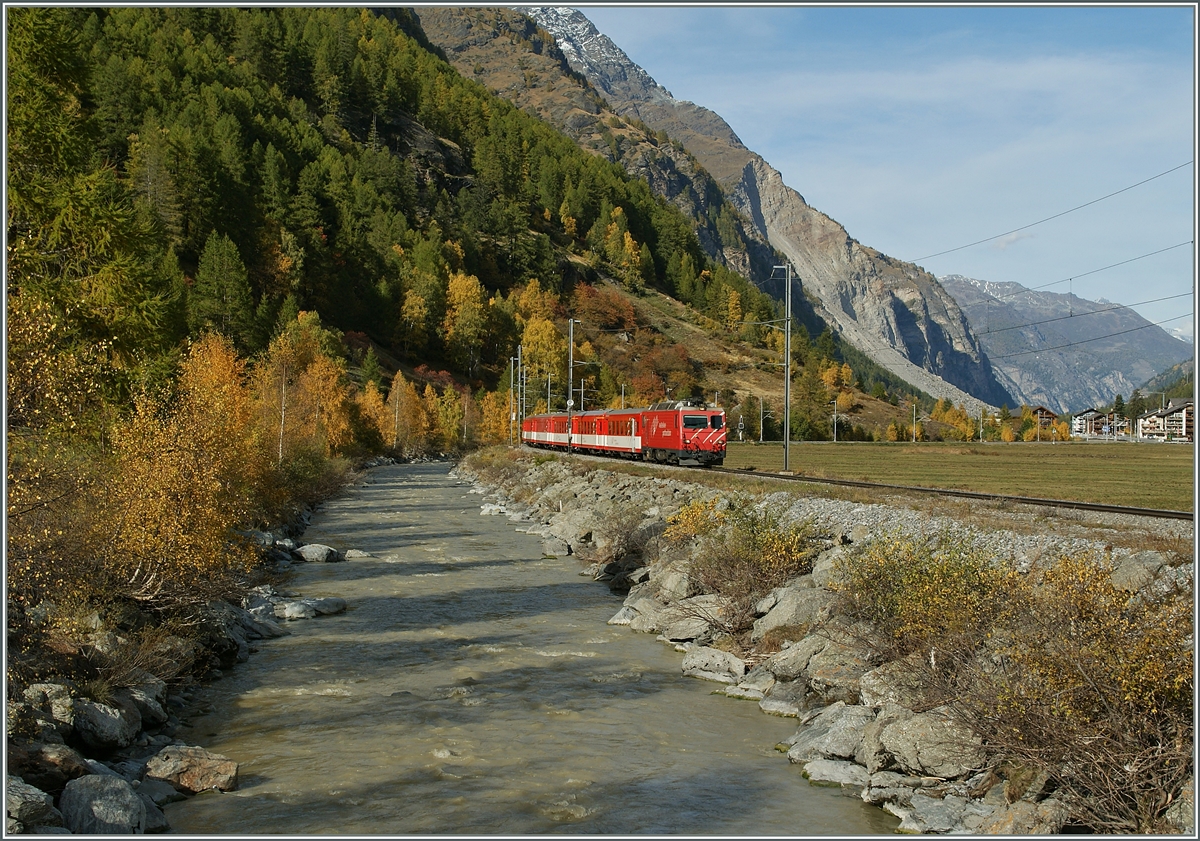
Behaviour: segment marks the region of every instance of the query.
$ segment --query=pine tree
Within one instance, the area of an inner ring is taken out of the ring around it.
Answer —
[[[251,349],[253,344],[254,309],[246,271],[235,244],[226,236],[213,231],[207,240],[188,300],[188,324],[192,333],[199,333],[205,329],[212,329],[229,338],[242,350]]]

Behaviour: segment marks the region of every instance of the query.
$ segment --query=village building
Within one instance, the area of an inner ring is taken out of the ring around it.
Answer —
[[[1137,421],[1137,434],[1139,439],[1163,441],[1193,441],[1194,429],[1194,402],[1192,398],[1174,398],[1165,408],[1140,416]]]
[[[1104,412],[1091,408],[1072,416],[1072,436],[1085,438],[1108,438],[1129,437],[1133,431],[1133,424],[1130,419],[1119,416],[1113,411]]]

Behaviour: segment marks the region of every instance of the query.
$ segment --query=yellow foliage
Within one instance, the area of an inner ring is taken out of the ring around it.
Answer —
[[[397,372],[392,382],[386,406],[386,423],[383,436],[384,442],[400,455],[405,456],[419,455],[427,450],[430,425],[425,406],[413,383],[405,379],[402,373]]]
[[[1108,563],[1094,554],[1063,557],[1046,572],[1041,585],[1025,593],[1019,616],[1023,632],[1003,651],[1022,675],[1021,703],[1046,705],[1056,715],[1096,722],[1110,718],[1114,705],[1153,714],[1167,708],[1187,708],[1193,697],[1193,653],[1183,637],[1191,626],[1192,601],[1183,593],[1158,599],[1134,598],[1113,584]]]
[[[246,572],[255,561],[255,552],[232,532],[252,519],[255,498],[250,397],[245,381],[244,366],[226,339],[209,335],[196,344],[185,361],[177,400],[170,406],[146,396],[137,400],[133,416],[114,431],[115,470],[96,522],[96,544],[103,547],[105,568],[135,599],[174,603],[204,602]]]
[[[1011,425],[1009,424],[1002,424],[1000,433],[1002,442],[1011,442],[1015,441],[1016,435]]]
[[[386,442],[390,442],[392,430],[392,422],[380,392],[374,381],[368,380],[361,392],[357,392],[354,399],[358,406],[360,415],[369,426],[379,433],[380,439]]]
[[[839,389],[842,383],[841,378],[841,368],[836,363],[832,363],[821,370],[820,377],[825,386],[831,389]]]
[[[524,354],[524,363],[529,366],[529,376],[533,379],[545,378],[547,373],[558,374],[565,369],[566,349],[566,341],[552,322],[541,317],[532,317],[526,324],[522,339]]]
[[[508,397],[507,393],[487,392],[480,402],[480,419],[478,431],[478,442],[485,445],[503,443],[509,439],[510,427]]]
[[[864,550],[841,560],[836,568],[838,578],[833,588],[844,596],[847,608],[855,616],[873,622],[893,639],[902,651],[911,651],[953,635],[978,633],[997,611],[998,597],[1013,582],[1015,573],[994,565],[982,551],[947,534],[925,542],[908,535],[891,533],[873,540]]]
[[[540,319],[548,321],[553,318],[558,301],[552,290],[543,290],[538,279],[532,277],[521,291],[517,301],[517,311],[518,321],[523,324],[535,319]]]
[[[706,500],[698,498],[688,503],[677,513],[668,519],[668,524],[663,537],[669,541],[680,542],[706,535],[719,528],[724,520],[724,513],[716,510],[719,498],[714,496]]]
[[[345,363],[341,360],[333,360],[325,356],[318,356],[299,376],[295,398],[295,410],[298,415],[299,433],[307,441],[321,443],[327,456],[341,452],[350,442],[349,390],[345,380]]]

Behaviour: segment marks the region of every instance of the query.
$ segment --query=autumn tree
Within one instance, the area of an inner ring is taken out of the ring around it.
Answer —
[[[473,375],[479,361],[480,349],[486,326],[486,301],[483,288],[476,276],[455,272],[450,279],[447,294],[447,312],[442,326],[446,346],[451,357],[466,374]]]

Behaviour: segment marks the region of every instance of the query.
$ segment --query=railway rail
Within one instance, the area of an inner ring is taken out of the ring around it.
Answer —
[[[1193,512],[1164,509],[1140,508],[1078,501],[995,494],[963,490],[912,486],[808,476],[800,474],[761,472],[744,469],[713,467],[710,471],[733,475],[746,476],[750,475],[787,481],[794,481],[881,490],[888,490],[939,495],[993,501],[1001,501],[1047,507],[1058,507],[1099,512],[1168,519],[1194,520]]]

